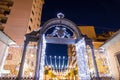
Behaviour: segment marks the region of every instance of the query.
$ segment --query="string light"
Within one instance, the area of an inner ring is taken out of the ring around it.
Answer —
[[[65,56],[62,57],[62,56],[54,56],[54,57],[50,56],[47,57],[47,55],[46,55],[46,59],[45,60],[46,62],[49,60],[49,62],[48,62],[49,64],[46,63],[46,66],[49,66],[50,69],[51,69],[53,74],[57,76],[61,76],[62,77],[66,76],[72,69],[75,69],[75,66],[70,65],[67,62],[65,62],[65,60],[68,60],[68,57],[65,57]],[[69,56],[69,58],[71,58],[72,60],[75,60],[75,57],[74,56]],[[54,65],[53,64],[51,65],[51,62],[54,62],[56,64]],[[51,60],[50,59],[51,58]],[[53,60],[51,61],[51,60]],[[58,64],[57,64],[58,63]]]
[[[44,70],[45,60],[45,56],[46,44],[45,35],[43,35],[42,38],[43,39],[42,42],[43,40],[42,49],[41,61],[40,66],[40,79],[38,80],[43,80],[44,76]]]
[[[85,46],[85,42],[84,38],[80,40],[76,45],[77,58],[78,68],[79,72],[78,70],[79,74],[80,80],[90,80],[90,77],[88,73],[89,72],[87,66],[85,58],[85,52],[86,52],[85,48],[86,50]]]

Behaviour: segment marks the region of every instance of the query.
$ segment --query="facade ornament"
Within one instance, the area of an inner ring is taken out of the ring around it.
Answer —
[[[65,38],[70,38],[71,35],[68,33],[66,28],[64,27],[58,26],[57,25],[51,34],[47,34],[47,37],[52,37]]]
[[[58,13],[57,16],[59,18],[64,18],[64,14],[62,13]]]

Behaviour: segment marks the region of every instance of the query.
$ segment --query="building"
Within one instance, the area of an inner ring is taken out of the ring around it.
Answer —
[[[44,0],[23,0],[25,1],[17,0],[12,1],[14,2],[12,7],[11,8],[10,13],[7,18],[8,18],[7,21],[7,23],[3,25],[5,26],[4,31],[4,32],[10,36],[18,45],[23,45],[24,41],[24,36],[25,34],[30,32],[39,28],[40,26],[41,19],[42,7],[44,3]],[[27,7],[26,5],[27,2]]]
[[[9,15],[11,10],[10,8],[13,6],[13,1],[11,0],[0,0],[0,31],[3,31],[5,27],[4,24],[6,24],[8,18],[7,15]]]
[[[108,32],[101,34],[97,35],[95,31],[94,26],[79,26],[79,28],[82,34],[85,35],[86,35],[93,40],[93,46],[95,50],[94,50],[96,58],[96,60],[98,68],[99,75],[102,77],[105,76],[110,76],[112,75],[109,69],[110,69],[108,63],[109,65],[109,60],[108,62],[107,57],[105,53],[100,51],[98,48],[103,44],[104,44],[104,42],[110,38],[114,33],[115,32]],[[75,66],[77,65],[77,61],[76,57],[77,59],[76,55],[77,57],[76,53],[76,49],[75,45],[68,45],[68,56],[72,58],[69,59],[69,66]],[[88,66],[88,67],[90,71],[91,76],[94,76],[94,68],[92,60],[92,55],[91,50],[89,46],[86,46],[86,58]]]
[[[0,0],[0,75],[6,73],[7,71],[3,69],[5,61],[6,58],[8,54],[8,50],[10,45],[14,44],[14,42],[4,31],[3,33],[5,26],[5,25],[7,22],[8,17],[7,17],[10,13],[11,12],[11,8],[13,5],[13,1],[11,0]]]
[[[8,49],[10,45],[14,44],[14,41],[4,33],[1,31],[0,32],[0,75],[5,73],[7,72],[3,69],[5,61],[5,60],[8,54]]]
[[[11,45],[9,46],[7,52],[8,50],[7,54],[3,53],[2,52],[0,56],[3,56],[0,58],[2,58],[6,59],[5,63],[3,60],[1,64],[0,65],[2,64],[2,67],[4,64],[4,69],[10,71],[11,75],[15,75],[15,74],[18,69],[20,62],[22,50],[23,49],[24,37],[25,34],[28,33],[33,32],[31,31],[39,29],[41,22],[41,17],[42,9],[44,2],[44,0],[23,0],[25,1],[19,0],[0,0],[0,31],[2,31],[10,37],[10,39],[11,39],[17,44]],[[1,42],[0,46],[3,46],[4,47]],[[28,56],[27,56],[27,59],[30,57]],[[29,62],[30,65],[33,64]],[[2,36],[0,35],[0,37],[4,37]],[[2,55],[4,54],[5,56]],[[27,6],[26,4],[27,2]],[[5,39],[7,39],[6,37]],[[1,47],[0,49],[2,49]],[[25,60],[27,61],[29,60],[27,60]],[[8,43],[9,45],[9,42]]]
[[[109,39],[101,46],[100,47],[104,50],[108,57],[109,62],[110,64],[109,63],[111,71],[111,72],[115,80],[120,80],[120,30],[118,30],[114,35],[109,38],[111,39]]]
[[[41,20],[42,7],[44,3],[44,0],[23,0],[25,1],[17,0],[1,0],[0,3],[0,30],[5,32],[5,33],[12,38],[9,39],[7,36],[5,36],[6,38],[0,42],[0,47],[2,44],[2,48],[0,48],[1,50],[5,50],[3,41],[8,40],[9,40],[11,41],[6,44],[12,44],[10,43],[14,41],[10,40],[12,39],[16,42],[17,45],[11,45],[8,50],[8,46],[7,47],[8,55],[4,53],[6,53],[7,52],[2,52],[0,55],[0,59],[2,63],[0,63],[0,69],[4,68],[3,67],[4,62],[5,58],[6,58],[6,61],[4,67],[5,70],[9,70],[11,75],[16,75],[20,62],[21,56],[24,40],[24,35],[33,31],[39,29]],[[114,42],[114,40],[112,39],[106,43],[104,45],[103,43],[113,34],[112,32],[106,33],[104,33],[100,35],[96,35],[94,28],[94,26],[80,26],[79,28],[82,34],[85,35],[86,35],[93,40],[94,48],[96,49],[100,47],[102,44],[102,48],[103,46],[107,52],[108,50],[108,46],[109,48],[111,47],[110,45],[115,46],[117,45],[118,46],[117,43],[114,43],[115,45],[112,44],[108,45],[108,42],[112,41]],[[34,53],[37,51],[34,51],[35,47],[29,47],[27,51],[27,53],[29,53],[32,55],[27,55],[25,62],[25,67],[26,69],[24,74],[28,74],[28,71],[29,72],[34,70],[35,64],[34,64],[35,62],[33,61],[35,58]],[[108,65],[106,62],[106,55],[98,54],[100,52],[96,51],[97,63],[99,63],[99,70],[100,74],[110,74],[112,73],[108,72]],[[69,65],[73,66],[72,69],[75,65],[76,68],[76,55],[75,46],[73,45],[68,45],[68,53],[69,57],[73,56],[69,61]],[[117,49],[118,52],[115,52],[111,51],[111,55],[110,57],[113,59],[110,64],[113,64],[115,61],[115,57],[113,58],[114,55],[112,55],[113,53],[117,53],[116,56],[117,60],[115,65],[119,65],[117,62],[119,62],[119,50],[117,46],[116,50]],[[111,66],[112,71],[115,73],[118,69],[117,67]],[[114,78],[118,79],[119,75],[119,71],[117,73],[118,74],[114,74]],[[91,63],[90,65],[91,71],[92,69]],[[119,38],[117,38],[118,42],[119,45]],[[91,57],[88,58],[91,60]],[[34,59],[32,60],[31,59],[32,57]],[[2,33],[1,33],[2,35],[4,34]],[[29,74],[29,75],[33,75],[31,74]],[[26,5],[27,2],[27,7]],[[107,46],[106,48],[106,44]],[[2,59],[3,57],[4,59]],[[92,62],[88,62],[90,63]],[[6,45],[5,46],[6,48]],[[115,69],[115,72],[114,70]]]
[[[4,69],[9,70],[10,70],[11,74],[12,75],[16,75],[17,71],[18,73],[18,69],[20,62],[21,54],[19,53],[22,53],[22,48],[24,47],[20,46],[11,46],[9,49],[9,54],[5,63]],[[30,72],[34,72],[35,64],[35,54],[33,53],[36,53],[36,47],[32,47],[34,46],[30,47],[30,45],[27,50],[27,56],[25,61],[25,65],[24,74],[29,75],[31,75]],[[96,36],[95,29],[94,31],[94,26],[83,26],[79,29],[81,29],[82,34],[87,35],[92,39],[93,37],[94,48],[97,49],[102,43],[103,45],[103,42],[97,41]],[[68,65],[69,63],[69,67],[68,71],[69,70],[76,68],[77,63],[76,56],[76,52],[75,45],[68,45],[68,51],[69,61]],[[101,57],[98,57],[98,56],[102,56],[103,58],[103,55],[101,55],[97,54],[97,56],[98,62],[101,64],[98,64],[100,67],[101,68],[99,72],[103,73],[104,71],[101,70],[105,67],[102,66]],[[91,62],[92,58],[90,57],[89,56],[90,61],[89,63],[92,63],[92,60]],[[93,65],[91,64],[90,65],[91,70],[93,69]],[[12,58],[9,58],[9,56],[12,56]],[[83,31],[86,29],[88,31]],[[90,31],[91,33],[91,34],[89,33]],[[102,39],[101,41],[103,41]],[[89,49],[88,50],[89,52]]]

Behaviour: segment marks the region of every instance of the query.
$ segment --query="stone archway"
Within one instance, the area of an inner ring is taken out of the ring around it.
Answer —
[[[29,41],[34,42],[38,42],[38,44],[36,56],[37,56],[36,59],[36,64],[34,80],[43,80],[44,66],[45,62],[44,62],[45,57],[45,53],[46,43],[51,43],[68,44],[75,44],[76,48],[77,55],[78,71],[80,79],[81,80],[90,80],[90,77],[85,58],[85,46],[88,45],[92,45],[92,53],[94,65],[96,73],[96,76],[99,77],[96,64],[95,59],[93,48],[92,41],[87,38],[87,37],[82,35],[77,26],[71,21],[67,19],[65,19],[63,14],[61,13],[57,14],[58,18],[55,18],[51,19],[44,24],[41,28],[40,30],[31,32],[31,33],[25,35],[26,39],[24,44],[24,48],[22,57],[20,67],[18,76],[19,80],[23,79],[22,78],[22,75],[25,58],[26,52],[27,43],[28,45]]]
[[[45,23],[42,27],[40,31],[40,36],[37,57],[38,55],[37,60],[36,71],[34,72],[36,72],[35,76],[36,80],[39,78],[40,75],[40,80],[43,80],[44,66],[45,53],[45,49],[46,43],[52,43],[67,44],[74,44],[76,45],[77,57],[78,55],[77,59],[79,74],[81,80],[89,80],[90,78],[88,71],[88,70],[85,58],[85,42],[84,38],[83,38],[81,33],[76,25],[71,21],[62,17],[63,16],[63,14],[59,14],[60,17],[52,19],[51,19]],[[51,29],[53,28],[53,30],[48,34],[47,32]]]

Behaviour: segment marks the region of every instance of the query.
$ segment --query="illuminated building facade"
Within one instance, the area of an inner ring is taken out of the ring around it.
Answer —
[[[14,44],[14,41],[9,37],[4,32],[0,31],[0,75],[6,73],[7,71],[4,70],[3,67],[4,67],[5,60],[7,55],[8,55],[8,49],[11,44]],[[9,72],[9,71],[8,72]]]
[[[5,26],[3,25],[6,24],[8,18],[7,15],[9,15],[11,11],[11,9],[10,9],[13,5],[13,0],[0,0],[0,31],[4,31]]]
[[[98,70],[100,77],[111,76],[112,76],[112,72],[111,74],[110,69],[109,60],[108,60],[105,52],[101,52],[99,49],[100,46],[108,39],[114,34],[114,32],[110,32],[101,34],[100,35],[96,35],[94,28],[94,26],[79,26],[79,28],[83,35],[86,35],[93,40],[94,50],[96,58],[98,69]],[[77,62],[76,52],[75,45],[68,45],[68,56],[71,57],[68,62],[70,63],[67,63],[71,66],[75,66],[77,65],[76,60]],[[91,53],[90,48],[89,46],[86,46],[86,57],[88,61],[87,63],[89,67],[90,71],[91,78],[93,75],[94,77],[94,71],[92,70],[94,70],[92,61],[92,57]]]
[[[7,22],[8,17],[7,17],[10,13],[11,12],[11,8],[13,5],[13,1],[11,0],[0,0],[0,75],[5,73],[8,72],[3,69],[3,68],[5,61],[6,58],[8,54],[8,49],[11,44],[14,44],[13,38],[12,40],[8,35],[8,33],[7,35],[4,31],[3,33],[5,26],[5,25]]]
[[[115,80],[119,80],[120,78],[120,30],[118,30],[114,35],[109,38],[111,39],[109,39],[101,46],[100,47],[104,50],[108,57],[109,62],[110,64],[109,65],[111,70],[111,74],[112,74]]]
[[[11,9],[10,14],[8,17],[7,22],[4,26],[5,26],[4,31],[7,34],[19,45],[23,45],[24,41],[24,36],[25,34],[30,32],[39,28],[41,20],[42,7],[44,2],[44,0],[23,0],[25,1],[18,0],[14,0],[13,3],[13,5]],[[27,7],[26,5],[27,2]]]
[[[20,62],[22,50],[23,48],[24,39],[24,35],[27,33],[30,33],[31,31],[39,29],[40,26],[42,9],[44,2],[44,0],[23,0],[25,1],[17,0],[0,0],[0,30],[5,32],[5,34],[6,34],[14,41],[15,41],[16,44],[12,45],[9,46],[8,51],[8,52],[4,58],[6,58],[6,62],[2,63],[3,65],[4,63],[4,69],[6,70],[10,70],[11,75],[16,75],[16,70],[18,73],[17,69],[18,70]],[[34,65],[32,61],[28,61],[31,59],[28,59],[30,55],[28,55],[26,61],[27,64],[28,62],[28,65]],[[31,50],[28,49],[28,52],[29,54]],[[31,56],[33,57],[32,53]],[[26,5],[27,2],[27,7]],[[1,35],[0,37],[2,37]],[[1,44],[0,46],[2,46]],[[2,54],[1,55],[2,57]]]
[[[78,71],[79,74],[78,75],[81,80],[85,80],[86,78],[86,80],[90,79],[90,76],[88,72],[88,68],[86,63],[85,54],[85,49],[86,51],[85,45],[86,47],[85,43],[89,42],[85,40],[90,40],[88,45],[92,46],[94,45],[89,45],[93,43],[92,42],[91,39],[88,38],[82,35],[82,34],[79,30],[77,26],[71,21],[63,17],[65,15],[61,13],[59,13],[58,15],[57,13],[57,18],[52,19],[47,21],[40,30],[31,32],[31,33],[25,35],[26,39],[25,38],[25,43],[22,56],[21,63],[19,71],[18,78],[21,80],[22,74],[23,74],[23,70],[25,62],[26,51],[28,43],[29,42],[38,42],[39,40],[38,48],[36,56],[36,60],[35,77],[34,75],[35,80],[41,79],[42,80],[43,80],[44,72],[45,57],[45,53],[46,43],[63,44],[75,44],[77,53],[77,57]],[[53,29],[49,34],[48,32],[52,29]],[[97,68],[96,70],[96,74],[99,74],[97,72]],[[92,50],[92,54],[94,54],[94,53]],[[93,51],[93,47],[91,48]],[[60,61],[60,56],[59,59]],[[59,67],[60,69],[60,64]],[[99,77],[98,75],[96,76]]]
[[[6,16],[5,17],[3,13],[7,14],[9,13],[9,6],[7,9],[2,6],[4,10],[2,13],[2,10],[0,8],[0,21],[1,19],[1,23],[2,22],[2,26],[0,22],[0,29],[9,35],[18,45],[14,45],[9,48],[8,56],[7,56],[4,68],[6,70],[10,70],[10,74],[12,75],[16,75],[18,73],[21,56],[23,45],[24,38],[23,36],[27,33],[29,33],[33,31],[33,30],[37,30],[39,28],[41,20],[41,16],[42,8],[44,1],[42,0],[26,0],[22,1],[16,0],[11,3],[10,7],[13,6],[10,11],[10,15],[8,15],[8,19]],[[105,33],[101,35],[96,35],[94,28],[94,26],[80,26],[79,28],[82,34],[85,35],[86,35],[93,40],[94,48],[97,49],[102,45],[104,41],[108,39],[113,33],[111,32],[108,34]],[[27,56],[25,62],[25,66],[24,71],[25,69],[24,75],[34,76],[33,75],[35,74],[28,74],[35,71],[34,66],[35,68],[35,61],[36,57],[34,53],[36,53],[36,46],[29,46],[29,48],[27,50]],[[95,50],[97,59],[97,63],[100,63],[96,65],[100,66],[98,68],[98,69],[101,75],[101,76],[107,74],[111,74],[111,72],[109,72],[108,67],[109,66],[107,62],[106,61],[106,55],[104,54],[100,54],[98,53],[102,53],[97,50]],[[68,45],[68,56],[70,57],[68,63],[70,68],[76,68],[77,63],[76,62],[76,52],[75,45]],[[88,62],[92,72],[93,67],[90,63],[92,62]],[[115,72],[113,73],[120,73],[116,71],[118,70],[118,68],[115,68]],[[115,55],[118,56],[119,56],[119,49],[118,52],[113,52],[118,54]],[[119,74],[112,75],[118,78]],[[89,47],[85,47],[88,48],[88,53],[92,53],[90,52],[89,51]],[[114,58],[112,62],[111,60],[111,64],[115,61]],[[6,20],[7,20],[7,23],[5,24],[3,24]],[[118,63],[114,64],[119,66],[119,64]],[[27,6],[26,7],[26,2],[29,5]],[[114,70],[113,66],[111,69]],[[0,4],[4,4],[1,2],[0,2]],[[2,28],[4,28],[3,25],[5,26],[5,29]],[[6,1],[7,0],[3,0],[1,1]],[[88,58],[91,60],[91,57]],[[105,44],[106,45],[105,43],[103,46],[103,48]],[[94,73],[90,73],[93,74],[94,76]],[[8,13],[7,11],[8,8]],[[2,53],[1,56],[3,55]],[[9,0],[11,1],[13,0]],[[0,44],[1,46],[1,42]],[[117,46],[119,46],[118,44]],[[110,52],[112,53],[112,51]],[[112,56],[114,55],[110,55]],[[2,60],[1,62],[3,62]],[[1,8],[1,5],[0,7]],[[118,42],[119,44],[119,41]],[[119,63],[119,60],[118,61]]]

